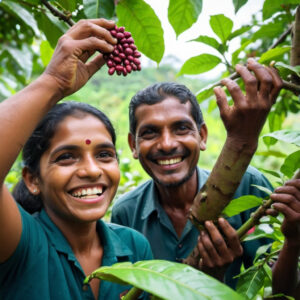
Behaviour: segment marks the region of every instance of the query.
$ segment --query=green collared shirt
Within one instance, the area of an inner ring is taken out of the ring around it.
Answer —
[[[189,220],[188,221],[180,238],[178,236],[168,216],[160,204],[157,190],[153,180],[149,180],[135,189],[120,197],[113,206],[111,222],[134,228],[144,234],[150,243],[152,250],[155,259],[163,259],[171,261],[180,261],[188,256],[196,245],[199,233]],[[268,180],[255,168],[249,166],[234,196],[236,198],[245,195],[254,195],[265,198],[266,194],[251,185],[253,184],[263,186],[272,190],[272,187]],[[232,277],[238,274],[242,263],[247,267],[251,265],[258,247],[270,241],[264,239],[260,239],[243,243],[244,253],[242,257],[237,259],[231,264],[226,273],[225,281],[230,287],[235,287],[236,281]],[[250,217],[250,213],[255,209],[252,209],[230,218],[229,222],[236,230]],[[208,178],[209,172],[203,169],[197,168],[198,188],[199,191]]]
[[[34,216],[30,215],[21,208],[20,209],[23,229],[21,238],[16,250],[8,260],[0,265],[0,299],[46,300],[50,299],[57,300],[77,300],[94,299],[91,288],[82,286],[85,275],[69,244],[61,232],[51,220],[43,209],[40,213]],[[152,259],[152,254],[148,241],[140,233],[125,227],[113,224],[107,224],[100,220],[97,223],[97,231],[103,244],[104,250],[102,261],[102,266],[108,266],[118,262],[128,261],[133,262],[144,260]],[[98,299],[109,300],[118,300],[122,292],[130,289],[130,286],[124,286],[102,280],[100,284],[99,296]]]

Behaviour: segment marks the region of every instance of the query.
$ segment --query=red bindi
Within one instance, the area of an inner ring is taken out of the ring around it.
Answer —
[[[90,139],[86,139],[85,142],[87,145],[91,144],[91,140]]]

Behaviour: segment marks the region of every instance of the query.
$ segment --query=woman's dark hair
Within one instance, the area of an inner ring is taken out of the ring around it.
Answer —
[[[83,117],[88,114],[96,117],[104,124],[112,139],[113,144],[116,145],[116,135],[112,124],[106,115],[102,112],[89,104],[79,102],[70,101],[58,104],[51,109],[39,123],[27,141],[23,148],[22,157],[24,165],[33,176],[40,176],[40,160],[43,154],[49,147],[52,139],[60,123],[68,116],[74,116]],[[40,211],[43,205],[41,197],[31,194],[27,188],[23,180],[20,180],[14,188],[12,193],[15,199],[24,209],[30,213]]]
[[[160,82],[152,85],[138,92],[133,96],[129,105],[129,113],[130,133],[135,136],[137,123],[135,112],[139,106],[144,104],[148,105],[152,105],[161,102],[167,98],[171,96],[176,98],[182,103],[191,102],[191,114],[199,130],[204,122],[202,112],[195,96],[185,85],[180,84],[173,82]]]

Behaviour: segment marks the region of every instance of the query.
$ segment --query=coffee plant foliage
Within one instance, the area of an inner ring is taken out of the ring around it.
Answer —
[[[69,27],[72,22],[87,18],[101,18],[114,19],[118,26],[124,26],[131,34],[139,51],[162,69],[161,61],[165,54],[164,28],[161,21],[150,4],[142,0],[21,0],[1,0],[0,5],[0,100],[3,100],[27,84],[41,72],[49,62],[58,39]],[[186,60],[180,67],[174,80],[180,81],[182,79],[205,73],[219,66],[224,66],[218,77],[227,77],[234,73],[234,66],[238,63],[246,63],[248,57],[255,57],[260,63],[268,65],[272,61],[276,61],[276,66],[282,78],[289,82],[291,78],[295,78],[299,89],[300,63],[292,66],[290,62],[291,40],[290,28],[294,20],[299,0],[261,0],[263,10],[253,15],[250,23],[237,28],[234,20],[223,14],[210,15],[209,25],[213,33],[209,35],[198,34],[190,42],[199,47],[199,54]],[[255,166],[265,166],[261,169],[276,186],[291,178],[300,165],[300,144],[299,117],[300,105],[299,94],[287,89],[283,89],[269,115],[261,136],[258,150],[253,160]],[[270,268],[282,246],[284,238],[280,230],[282,216],[276,217],[264,217],[253,233],[247,236],[248,240],[260,237],[268,237],[272,243],[258,250],[255,264],[240,274],[237,292],[248,300],[268,296],[271,292],[271,272]],[[166,15],[177,37],[192,27],[197,21],[202,12],[203,3],[210,0],[169,0]],[[143,180],[143,176],[132,167],[130,161],[122,158],[120,163],[122,174],[119,195],[135,186]],[[199,88],[195,91],[198,101],[208,114],[217,114],[217,108],[213,93],[214,82],[203,86],[199,79]],[[22,165],[19,159],[7,177],[6,181],[11,188],[18,179]],[[249,0],[231,0],[236,14]],[[129,78],[137,74],[131,74],[122,80],[136,89],[140,89],[135,80]],[[227,210],[233,213],[238,213],[244,209],[237,201]],[[201,45],[209,46],[212,50],[207,53],[201,50]],[[126,276],[130,275],[130,270],[120,279],[126,282]],[[215,290],[211,290],[206,292],[213,298]],[[154,77],[163,82],[167,77]],[[237,80],[238,84],[243,88],[243,83]],[[252,200],[255,205],[261,200]],[[115,97],[113,93],[104,97]],[[79,93],[86,93],[84,87]],[[142,84],[149,83],[139,79]],[[96,76],[91,81],[98,81]],[[121,94],[117,89],[111,89]],[[121,102],[117,107],[123,107]],[[122,117],[127,120],[127,115]]]

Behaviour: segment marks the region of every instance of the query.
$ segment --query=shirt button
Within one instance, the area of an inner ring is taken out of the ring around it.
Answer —
[[[183,245],[182,244],[178,244],[178,248],[180,248],[181,249]]]
[[[87,284],[84,284],[82,287],[83,292],[84,291],[88,291],[88,287],[89,288]]]

